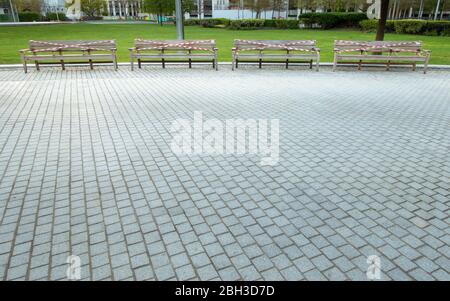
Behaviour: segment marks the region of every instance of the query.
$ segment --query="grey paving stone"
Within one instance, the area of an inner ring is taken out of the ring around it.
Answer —
[[[191,279],[192,279],[196,276],[195,273],[194,268],[190,265],[186,265],[178,268],[176,268],[175,272],[177,276],[177,279],[181,281],[185,281]]]
[[[164,69],[147,67],[132,74],[125,70],[114,72],[106,67],[93,69],[72,66],[65,71],[48,68],[25,75],[21,70],[9,69],[0,71],[0,144],[2,148],[0,158],[0,263],[0,280],[66,280],[67,256],[77,254],[82,260],[83,280],[168,280],[185,279],[262,280],[339,279],[366,280],[367,255],[377,254],[381,257],[384,280],[448,280],[450,243],[448,216],[448,179],[449,112],[445,112],[448,72],[432,71],[425,76],[395,69],[390,72],[371,70],[356,72],[322,70],[318,73],[267,66],[263,71],[243,65],[237,73],[225,68],[218,72],[200,67],[188,70],[176,67]],[[201,111],[205,118],[279,119],[280,123],[280,160],[274,167],[260,166],[258,156],[230,154],[220,155],[178,156],[169,148],[172,140],[171,123],[178,118],[192,119],[193,111]],[[272,84],[261,85],[262,78]]]

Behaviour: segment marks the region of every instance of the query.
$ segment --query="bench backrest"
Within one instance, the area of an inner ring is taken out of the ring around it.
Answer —
[[[116,49],[116,44],[115,40],[55,40],[43,41],[29,40],[29,49],[32,51],[44,52],[47,51],[70,51],[89,50],[108,51]]]
[[[334,46],[335,49],[341,51],[351,51],[368,50],[378,52],[398,51],[411,52],[417,52],[421,50],[422,45],[420,41],[356,41],[340,40],[336,40]]]
[[[313,50],[317,49],[317,44],[315,40],[246,40],[236,39],[234,41],[234,45],[237,50]]]
[[[215,40],[153,40],[135,39],[135,48],[138,50],[160,50],[164,49],[165,50],[197,50],[212,51],[216,48],[216,44]]]

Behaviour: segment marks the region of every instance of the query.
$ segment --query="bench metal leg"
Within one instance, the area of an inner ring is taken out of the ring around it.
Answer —
[[[285,65],[286,69],[288,69],[289,64],[289,60],[287,58],[286,61],[286,67]]]
[[[117,71],[118,69],[117,57],[115,53],[113,55],[113,65],[115,70]]]
[[[416,71],[416,62],[414,62],[412,66],[413,66],[413,69],[411,70]]]
[[[24,54],[21,54],[21,58],[23,63],[24,73],[27,73],[27,62]]]
[[[314,60],[310,60],[310,69],[312,69],[313,61]]]
[[[90,69],[93,70],[93,63],[91,59],[89,61]]]
[[[138,67],[140,70],[142,66],[141,59],[136,60],[138,61]]]
[[[192,60],[190,57],[188,60],[189,67],[191,70],[192,66]],[[214,61],[213,63],[213,69],[214,67]]]
[[[162,68],[165,68],[165,61],[163,57],[162,62]]]
[[[334,72],[336,70],[337,66],[337,56],[335,53],[334,58],[334,59],[332,71]]]
[[[262,59],[259,59],[259,67],[261,70],[262,66]]]
[[[316,72],[320,71],[319,70],[320,62],[320,53],[317,54],[316,63]]]
[[[362,60],[359,60],[358,66],[358,70],[362,70],[361,69]]]
[[[37,61],[35,61],[35,66],[37,71],[41,71],[40,70],[39,62]]]
[[[235,66],[237,70],[238,67],[238,59],[235,60]]]
[[[62,58],[60,61],[62,70],[64,71],[65,70],[65,66],[64,61]],[[62,55],[62,51],[60,50],[58,51],[59,55],[63,56]]]
[[[214,66],[216,71],[218,71],[218,51],[216,48],[214,51]]]
[[[389,71],[390,69],[390,61],[389,60],[387,61],[386,70]]]
[[[134,58],[133,54],[130,54],[130,63],[131,71],[134,71]]]

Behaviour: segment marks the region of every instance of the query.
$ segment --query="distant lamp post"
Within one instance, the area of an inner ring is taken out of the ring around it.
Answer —
[[[437,17],[439,12],[440,0],[438,0],[437,3],[435,12],[434,16],[434,20],[437,20]]]
[[[16,17],[14,9],[12,2],[12,0],[9,0],[10,7],[11,13],[12,19],[13,17],[13,22],[18,22],[18,20],[16,20]]]
[[[184,28],[183,17],[182,0],[175,0],[176,2],[176,23],[177,35],[177,39],[182,40],[184,40]]]

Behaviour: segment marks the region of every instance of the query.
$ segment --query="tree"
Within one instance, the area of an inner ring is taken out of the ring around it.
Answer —
[[[376,39],[378,41],[383,41],[385,32],[386,24],[389,8],[389,0],[381,0],[380,17],[380,18],[378,22],[378,26],[377,30]]]
[[[101,15],[102,10],[104,7],[105,2],[102,0],[81,0],[80,5],[81,3],[81,11],[89,17],[93,17],[96,16]]]
[[[168,15],[173,14],[173,13],[175,9],[175,1],[173,0],[145,0],[144,3],[144,8],[145,12],[156,15],[159,23],[162,25],[162,22],[160,22],[162,17]]]
[[[16,5],[17,9],[17,11],[22,12],[32,12],[41,13],[43,4],[43,1],[41,0],[16,0],[12,2]]]

